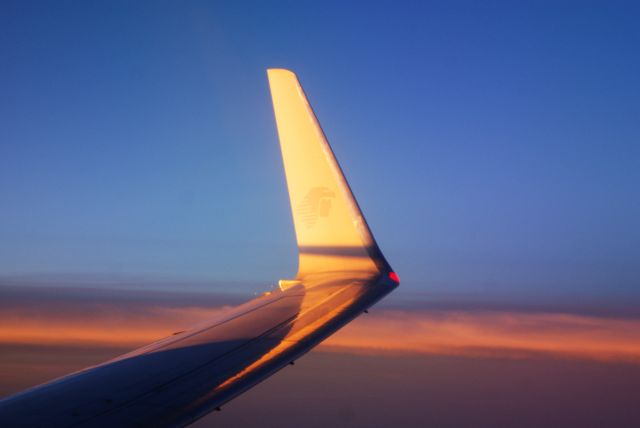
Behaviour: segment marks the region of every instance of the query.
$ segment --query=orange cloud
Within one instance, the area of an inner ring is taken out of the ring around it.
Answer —
[[[66,315],[64,311],[33,314],[21,312],[20,310],[0,311],[0,343],[11,344],[27,344],[73,346],[79,345],[137,347],[163,338],[185,329],[203,320],[217,316],[225,312],[227,307],[212,308],[190,307],[143,307],[136,311],[123,311],[116,308],[106,308],[110,310],[98,310],[92,315],[82,319],[76,314]]]
[[[620,361],[640,363],[640,319],[622,319],[559,313],[539,313],[508,311],[424,310],[378,310],[369,315],[364,315],[322,344],[322,349],[333,352],[379,354],[423,354],[525,358],[539,355]],[[0,344],[19,344],[127,347],[134,348],[162,338],[226,311],[227,307],[208,308],[189,306],[180,307],[142,306],[137,310],[101,304],[95,306],[90,316],[59,308],[52,307],[45,311],[40,308],[37,312],[16,308],[0,310]]]
[[[537,355],[547,355],[605,360],[616,360],[640,363],[640,320],[630,319],[616,319],[557,313],[529,313],[486,311],[411,311],[376,311],[374,316],[363,316],[339,333],[328,339],[324,344],[327,348],[343,352],[347,351],[373,353],[417,353],[421,354],[483,356],[522,358]]]

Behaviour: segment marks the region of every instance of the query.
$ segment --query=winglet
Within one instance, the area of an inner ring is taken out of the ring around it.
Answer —
[[[360,271],[377,272],[390,271],[389,266],[378,247],[372,234],[298,80],[293,72],[283,69],[268,69],[268,76],[287,182],[297,241],[300,254],[297,279],[312,273],[336,271]]]

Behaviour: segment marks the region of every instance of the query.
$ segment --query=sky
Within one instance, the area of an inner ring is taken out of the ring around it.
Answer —
[[[296,273],[296,247],[265,70],[270,67],[290,68],[298,75],[383,252],[402,279],[402,293],[452,293],[589,296],[623,299],[640,295],[640,201],[638,197],[640,141],[640,7],[632,2],[605,1],[501,2],[164,2],[2,1],[0,13],[0,277],[73,276],[142,278],[146,281],[228,281],[266,285]]]
[[[384,254],[402,280],[400,288],[305,357],[198,422],[195,426],[460,427],[531,426],[640,427],[637,399],[640,393],[640,130],[640,6],[633,1],[252,2],[186,1],[10,1],[0,1],[0,397],[103,361],[217,315],[296,273],[296,244],[265,69],[280,66],[296,72]]]

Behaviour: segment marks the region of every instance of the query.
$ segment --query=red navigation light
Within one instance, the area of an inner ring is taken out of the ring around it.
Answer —
[[[389,278],[395,282],[397,284],[401,283],[400,282],[400,280],[398,276],[395,272],[391,271],[390,273],[389,271]]]

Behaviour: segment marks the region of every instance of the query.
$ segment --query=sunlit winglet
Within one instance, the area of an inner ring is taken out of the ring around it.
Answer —
[[[283,69],[269,69],[268,74],[287,182],[298,246],[300,250],[298,279],[315,272],[358,270],[376,272],[390,269],[381,253],[310,105],[294,73]]]

